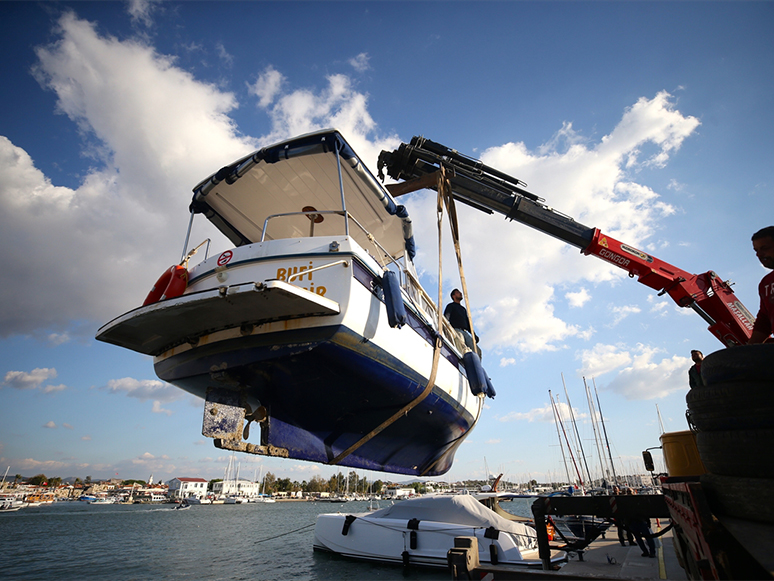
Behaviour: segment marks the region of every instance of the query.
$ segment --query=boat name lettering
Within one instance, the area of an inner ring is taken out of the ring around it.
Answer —
[[[605,249],[599,251],[599,256],[609,261],[620,265],[624,267],[628,266],[631,261],[624,257]]]
[[[312,277],[314,273],[310,272],[306,274],[301,274],[313,268],[313,263],[310,261],[308,266],[295,266],[281,267],[277,269],[276,280],[287,281],[291,283],[302,282],[306,276],[309,282],[309,286],[302,287],[304,289],[322,296],[327,292],[327,288],[324,286],[319,286],[315,287]],[[291,276],[292,280],[288,281]]]

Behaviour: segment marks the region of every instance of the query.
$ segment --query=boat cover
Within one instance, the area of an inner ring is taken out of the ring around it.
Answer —
[[[438,495],[400,501],[389,507],[369,514],[366,518],[373,519],[386,519],[431,521],[486,528],[493,527],[498,530],[537,538],[535,530],[523,524],[510,521],[500,516],[483,505],[471,495]]]
[[[191,207],[192,212],[202,213],[237,246],[268,240],[308,236],[312,227],[315,236],[336,236],[344,233],[339,167],[347,212],[381,244],[394,258],[400,258],[406,252],[412,259],[415,251],[411,221],[404,206],[397,205],[392,197],[370,172],[336,129],[330,129],[299,137],[255,152],[220,170],[196,186]],[[373,245],[365,232],[350,222],[350,235],[364,248],[372,250]],[[265,222],[269,217],[293,213],[297,215],[272,218],[264,230]],[[296,213],[316,211],[322,213],[304,216]]]

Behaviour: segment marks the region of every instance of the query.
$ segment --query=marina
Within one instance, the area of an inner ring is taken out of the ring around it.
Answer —
[[[194,506],[184,511],[171,510],[169,505],[115,505],[97,508],[82,502],[59,502],[52,505],[26,509],[0,517],[0,535],[4,540],[4,558],[0,578],[32,580],[45,579],[82,579],[87,570],[90,578],[124,580],[143,578],[162,579],[229,579],[252,578],[270,581],[287,579],[288,569],[298,581],[320,581],[377,579],[390,580],[414,579],[422,581],[450,580],[449,570],[411,567],[406,573],[401,565],[361,562],[312,550],[313,530],[317,515],[332,512],[330,503],[281,501],[273,504]],[[612,530],[606,538],[595,541],[580,561],[573,555],[558,578],[680,579],[669,536],[662,537],[658,558],[642,558],[638,547],[620,547]],[[528,517],[533,499],[517,499],[502,504],[513,513]],[[352,501],[341,510],[342,514],[366,512],[367,501]],[[532,571],[533,576],[546,576],[542,571]],[[510,579],[501,571],[495,578]]]

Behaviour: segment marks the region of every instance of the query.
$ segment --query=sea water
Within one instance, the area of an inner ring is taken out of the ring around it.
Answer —
[[[186,510],[175,510],[172,505],[92,505],[77,501],[27,508],[0,515],[0,578],[26,580],[110,579],[115,580],[172,580],[176,579],[285,581],[394,580],[414,579],[422,581],[449,580],[449,571],[417,568],[405,572],[400,565],[375,564],[350,560],[312,550],[314,525],[317,514],[336,512],[347,514],[367,512],[368,502],[353,502],[342,504],[307,502],[287,502],[228,505],[198,505]],[[517,499],[500,505],[513,514],[530,517],[531,500]]]

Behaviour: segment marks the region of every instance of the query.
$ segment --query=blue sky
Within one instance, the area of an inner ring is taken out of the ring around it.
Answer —
[[[58,2],[0,2],[2,109],[0,116],[0,239],[3,243],[0,312],[0,461],[12,474],[170,479],[176,476],[221,477],[228,458],[201,437],[201,402],[154,378],[151,359],[93,340],[98,327],[141,302],[162,269],[180,259],[192,186],[220,167],[265,144],[319,128],[337,126],[374,171],[378,153],[421,134],[520,178],[557,209],[692,273],[713,270],[736,283],[735,292],[751,311],[757,312],[756,286],[764,272],[751,250],[750,234],[772,223],[772,93],[774,4],[767,2],[309,2]],[[688,429],[684,418],[690,348],[709,353],[722,347],[694,312],[682,310],[614,268],[520,225],[466,208],[460,209],[463,252],[472,308],[488,371],[499,394],[458,453],[450,478],[483,477],[484,466],[518,480],[564,477],[547,390],[564,399],[564,377],[591,467],[597,462],[582,377],[596,384],[617,471],[639,471],[641,450],[659,445],[658,407],[667,431]],[[437,270],[433,194],[423,192],[403,199],[414,217],[423,283],[435,297]],[[263,468],[298,481],[334,473],[331,467],[286,460],[242,457],[242,473]],[[459,284],[448,244],[443,269],[445,294]],[[211,234],[202,223],[191,240]],[[221,236],[214,250],[229,247]]]

